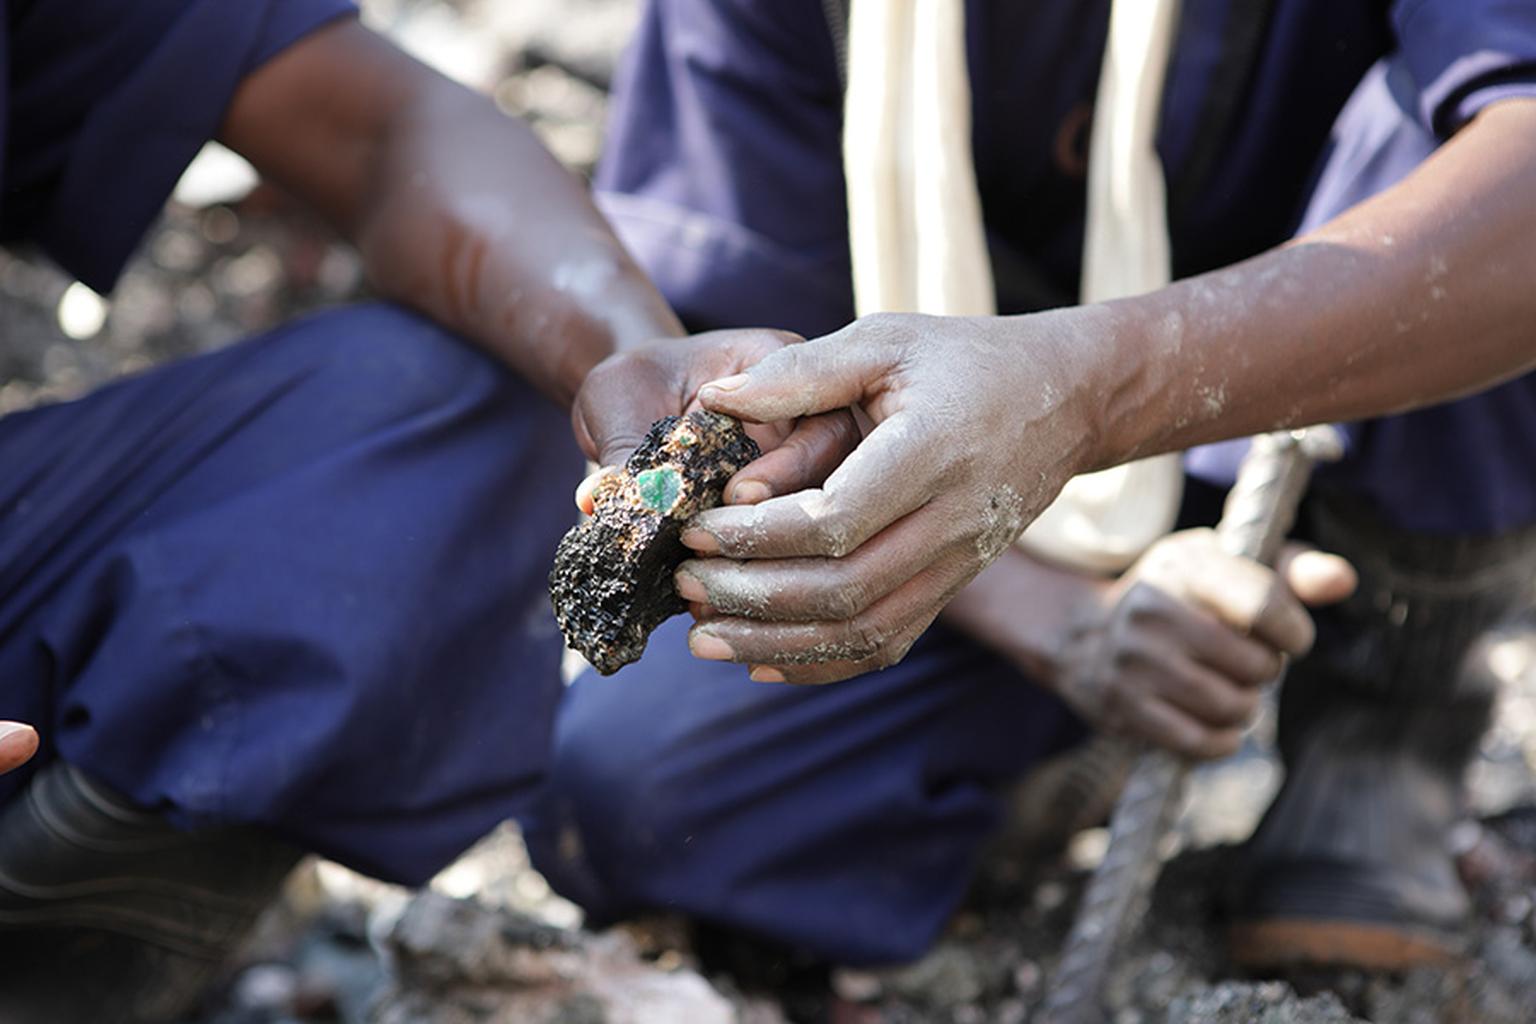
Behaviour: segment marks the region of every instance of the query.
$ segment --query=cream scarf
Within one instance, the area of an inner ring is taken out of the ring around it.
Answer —
[[[856,0],[851,4],[843,145],[857,314],[891,311],[963,316],[995,315],[995,297],[972,159],[963,0]],[[1095,302],[1154,290],[1171,280],[1164,177],[1154,146],[1163,85],[1176,22],[1178,0],[1115,0],[1097,95],[1090,147],[1082,301]],[[1183,485],[1179,458],[1171,454],[1075,478],[1020,539],[1023,548],[1052,560],[1100,572],[1120,572],[1174,524]]]

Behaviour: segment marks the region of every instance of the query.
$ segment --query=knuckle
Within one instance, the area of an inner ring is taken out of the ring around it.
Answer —
[[[1157,588],[1144,583],[1138,582],[1127,591],[1121,603],[1121,613],[1130,624],[1137,626],[1146,626],[1158,624],[1167,618],[1169,601],[1165,594]]]
[[[1116,646],[1110,654],[1109,661],[1111,670],[1122,674],[1127,673],[1139,666],[1142,656],[1138,648],[1134,645],[1122,644]]]
[[[854,536],[848,516],[835,507],[821,511],[813,517],[811,535],[817,554],[833,558],[844,558],[855,549]]]
[[[849,578],[838,582],[827,592],[824,602],[824,610],[828,617],[837,620],[851,620],[866,608],[865,589],[861,582],[855,579]]]
[[[1133,703],[1125,689],[1119,685],[1111,685],[1105,688],[1100,700],[1101,714],[1106,724],[1123,726],[1131,716]]]
[[[911,314],[891,312],[878,312],[863,316],[855,322],[854,328],[862,345],[875,344],[899,348],[911,339],[915,317]]]
[[[1121,638],[1112,651],[1110,661],[1115,671],[1122,673],[1139,672],[1157,667],[1161,660],[1158,649],[1140,636],[1133,635]]]
[[[853,619],[848,632],[847,657],[851,660],[861,660],[868,659],[879,662],[891,655],[892,649],[887,643],[888,637],[885,631],[876,623],[865,617]]]

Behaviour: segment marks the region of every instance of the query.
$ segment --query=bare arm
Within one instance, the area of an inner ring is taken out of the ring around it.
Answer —
[[[1099,464],[1270,429],[1388,414],[1466,395],[1525,372],[1536,364],[1536,100],[1513,100],[1491,106],[1401,183],[1291,243],[1233,267],[1182,282],[1146,297],[1111,304],[1112,326],[1101,363],[1106,372]]]
[[[360,249],[370,277],[381,292],[482,345],[551,396],[568,405],[590,369],[619,347],[683,333],[672,312],[615,238],[580,182],[548,154],[525,124],[500,114],[490,102],[422,65],[353,20],[317,31],[260,68],[241,84],[220,136],[271,179],[304,199]]]

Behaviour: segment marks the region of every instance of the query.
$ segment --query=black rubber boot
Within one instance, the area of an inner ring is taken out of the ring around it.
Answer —
[[[1318,646],[1289,672],[1280,697],[1279,746],[1287,771],[1283,786],[1239,859],[1232,909],[1231,953],[1237,964],[1257,970],[1334,965],[1386,970],[1449,960],[1460,954],[1469,906],[1448,846],[1451,829],[1463,812],[1463,775],[1489,723],[1497,682],[1470,652],[1480,636],[1527,602],[1536,565],[1536,530],[1488,538],[1415,536],[1387,529],[1358,510],[1314,509],[1314,536],[1319,546],[1350,558],[1361,575],[1360,591],[1343,606],[1318,614]]]
[[[143,1024],[173,1021],[190,1009],[278,890],[300,854],[295,849],[250,829],[223,829],[197,833],[180,832],[68,765],[57,761],[36,774],[23,794],[0,812],[0,1024]]]

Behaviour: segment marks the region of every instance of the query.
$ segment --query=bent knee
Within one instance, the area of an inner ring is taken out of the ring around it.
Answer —
[[[677,871],[686,859],[692,839],[702,828],[701,806],[688,798],[689,786],[673,750],[641,725],[635,714],[604,694],[586,702],[579,683],[568,696],[555,737],[546,786],[545,813],[529,831],[536,865],[558,889],[599,915],[618,915],[653,902],[664,864]]]

